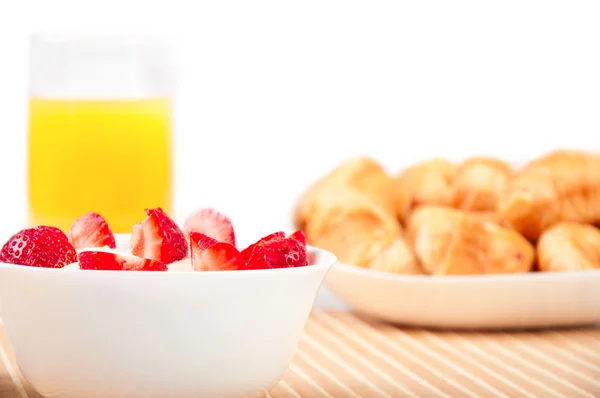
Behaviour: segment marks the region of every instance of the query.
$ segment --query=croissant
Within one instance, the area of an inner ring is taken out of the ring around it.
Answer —
[[[493,158],[474,157],[467,160],[460,165],[457,170],[452,185],[452,207],[466,210],[481,211],[495,211],[497,206],[498,199],[508,182],[512,172],[511,167],[504,162]]]
[[[320,179],[310,187],[297,204],[294,214],[294,223],[297,229],[304,229],[307,220],[313,212],[315,207],[319,206],[316,199],[323,191],[328,192],[334,192],[339,189],[352,188],[360,192],[369,198],[376,204],[391,213],[395,213],[395,206],[393,200],[392,193],[393,185],[392,180],[381,165],[371,158],[360,156],[355,156],[347,159],[337,166],[332,172]]]
[[[548,229],[541,235],[537,245],[538,262],[538,266],[541,271],[575,271],[593,269],[600,269],[600,230],[590,225],[571,222],[561,222]]]
[[[437,206],[422,206],[415,210],[408,219],[407,233],[417,257],[426,273],[437,275],[481,274],[492,274],[526,272],[531,270],[533,264],[535,253],[533,246],[517,232],[488,221],[472,213],[464,211]]]
[[[533,241],[538,239],[543,230],[561,221],[570,221],[586,223],[596,223],[600,221],[600,155],[578,151],[566,150],[553,152],[533,161],[514,177],[510,181],[498,202],[498,212],[512,227],[521,233],[527,238]]]
[[[456,171],[456,167],[451,163],[443,159],[433,159],[428,161],[422,162],[408,168],[396,178],[394,186],[394,195],[395,199],[397,216],[401,223],[405,223],[410,213],[415,207],[425,204],[450,206],[453,200],[452,195],[452,186]]]
[[[398,273],[423,273],[411,249],[405,240],[402,229],[392,213],[386,212],[382,206],[376,203],[368,196],[352,188],[345,187],[319,191],[314,193],[314,204],[310,216],[306,218],[305,229],[308,242],[314,245],[334,253],[341,262],[369,268]]]

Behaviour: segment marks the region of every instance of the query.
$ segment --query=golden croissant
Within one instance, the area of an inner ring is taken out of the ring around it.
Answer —
[[[593,269],[600,269],[600,230],[590,225],[571,222],[563,222],[555,225],[547,230],[541,235],[537,245],[538,262],[538,266],[541,271],[575,271]]]
[[[490,158],[477,157],[471,158],[460,164],[456,171],[452,186],[452,207],[460,209],[476,211],[495,211],[497,206],[498,200],[509,180],[512,173],[511,167],[504,162],[496,159]]]
[[[437,206],[421,206],[412,213],[408,221],[407,230],[409,240],[412,244],[417,257],[426,273],[437,275],[445,275],[492,274],[526,272],[531,270],[534,261],[535,251],[532,245],[517,232],[488,221],[477,215],[469,212]]]
[[[570,221],[586,223],[596,223],[600,221],[600,155],[578,151],[564,150],[551,153],[532,162],[510,180],[498,204],[498,211],[501,217],[528,239],[536,241],[544,230],[561,221]]]
[[[418,273],[422,272],[411,249],[404,238],[402,229],[394,215],[372,199],[355,189],[347,187],[331,187],[313,193],[314,204],[309,215],[305,219],[305,230],[308,242],[316,246],[333,252],[341,262],[369,268],[398,273]]]
[[[447,206],[451,205],[453,200],[452,195],[452,186],[456,171],[456,166],[449,162],[443,159],[433,159],[428,161],[422,162],[410,167],[400,174],[395,181],[394,192],[397,216],[400,222],[406,222],[411,211],[419,205],[427,204]]]
[[[297,204],[294,216],[294,223],[297,228],[303,229],[307,220],[314,211],[315,206],[318,207],[317,199],[322,192],[329,193],[333,193],[339,189],[351,188],[356,190],[368,197],[371,201],[379,206],[383,207],[385,211],[394,212],[395,207],[393,202],[392,191],[393,186],[391,177],[389,177],[384,169],[379,163],[372,159],[367,157],[357,157],[347,158],[331,172],[310,187]]]

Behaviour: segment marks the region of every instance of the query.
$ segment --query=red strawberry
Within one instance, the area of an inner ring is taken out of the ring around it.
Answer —
[[[69,231],[67,232],[67,236],[72,245],[77,249],[107,246],[114,249],[116,246],[115,238],[106,221],[101,215],[93,212],[90,212],[75,220]]]
[[[208,236],[198,232],[190,231],[190,248],[192,263],[198,262],[201,255],[204,251],[210,247],[218,242],[218,241]]]
[[[189,216],[188,216],[184,223],[183,230],[186,237],[188,238],[191,231],[199,232],[212,238],[220,242],[225,242],[235,246],[235,236],[233,226],[229,218],[216,210],[209,208],[197,210]]]
[[[132,256],[124,256],[112,253],[100,251],[84,251],[79,254],[79,263],[81,269],[92,270],[117,270],[140,271],[167,271],[167,266],[159,261]]]
[[[47,226],[41,226],[23,230],[12,236],[4,245],[0,253],[0,261],[15,264],[51,268],[59,268],[77,261],[77,254],[74,247],[70,244],[66,235],[58,228]]]
[[[265,245],[265,250],[266,254],[265,259],[268,268],[280,268],[306,266],[308,264],[306,252],[306,248],[300,244],[297,240],[287,238],[279,240],[267,242]]]
[[[245,268],[245,260],[239,251],[231,244],[223,242],[217,242],[201,252],[198,256],[192,255],[192,264],[195,271],[207,271],[230,270],[239,270]]]
[[[281,231],[278,231],[266,236],[266,237],[261,238],[259,242],[265,243],[271,241],[275,240],[279,240],[285,238],[285,233]]]
[[[102,251],[84,251],[79,253],[78,257],[79,261],[80,269],[95,270],[123,270],[124,266],[123,265],[124,261],[119,261],[116,254]]]
[[[299,242],[302,246],[306,246],[307,242],[306,241],[306,237],[303,231],[301,230],[297,230],[287,238],[294,239]]]
[[[249,261],[251,254],[254,249],[255,246],[258,245],[263,244],[269,241],[274,240],[285,238],[285,233],[280,231],[273,233],[266,236],[260,239],[260,240],[255,243],[250,245],[245,249],[241,252],[244,257],[246,261]]]
[[[174,221],[166,215],[160,207],[156,209],[146,209],[147,217],[141,224],[134,225],[130,242],[131,252],[136,256],[160,261],[166,264],[183,259],[187,254],[188,249],[187,242],[184,235]]]
[[[241,253],[247,263],[250,259],[253,251],[257,245],[257,243],[256,243],[249,245],[249,246],[241,251]]]
[[[284,232],[278,232],[261,239],[241,252],[247,263],[247,268],[253,269],[281,268],[303,266],[308,265],[306,248],[298,239],[286,238]]]
[[[265,269],[269,268],[267,265],[266,260],[267,254],[264,245],[257,243],[249,246],[249,247],[242,251],[242,254],[245,259],[247,269]]]

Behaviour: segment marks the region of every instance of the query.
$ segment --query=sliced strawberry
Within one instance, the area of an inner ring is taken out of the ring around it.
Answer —
[[[294,239],[285,238],[280,240],[270,241],[265,244],[265,261],[268,268],[276,268],[299,267],[308,265],[306,252],[306,248]]]
[[[302,246],[306,246],[307,242],[306,241],[306,237],[303,231],[301,230],[297,230],[287,238],[294,239],[299,242]]]
[[[183,230],[186,237],[188,238],[191,231],[199,232],[212,238],[220,242],[225,242],[235,246],[235,236],[233,226],[229,218],[216,210],[209,208],[197,210],[189,216],[188,216],[184,223]]]
[[[265,243],[270,241],[277,240],[285,238],[285,233],[282,231],[278,231],[264,237],[259,240],[259,242]]]
[[[92,270],[115,270],[138,271],[167,271],[167,266],[163,263],[159,261],[132,256],[124,256],[113,253],[98,251],[84,251],[79,254],[79,263],[81,269]]]
[[[74,247],[70,244],[66,235],[58,228],[47,226],[41,226],[23,230],[14,235],[5,243],[0,252],[0,261],[15,264],[51,268],[59,268],[77,261],[77,254]]]
[[[75,220],[69,231],[67,232],[67,236],[72,245],[77,249],[109,246],[111,248],[116,248],[116,244],[114,235],[110,229],[108,224],[102,216],[94,212],[90,212]]]
[[[219,242],[215,239],[211,238],[211,237],[199,232],[192,231],[190,234],[190,243],[196,246],[199,250],[203,250],[207,249],[211,246]]]
[[[242,251],[242,254],[249,265],[250,269],[263,269],[270,268],[266,261],[266,253],[264,249],[266,244],[273,241],[278,241],[285,238],[285,232],[279,231],[268,235],[260,239],[255,243],[250,245]]]
[[[256,243],[249,245],[249,246],[241,251],[241,253],[247,263],[249,261],[255,248],[256,246],[257,248],[257,243]]]
[[[242,254],[246,260],[248,269],[259,269],[280,268],[295,267],[308,265],[306,248],[299,240],[290,238],[285,238],[285,234],[282,232],[270,235],[251,245],[242,252]]]
[[[239,251],[231,244],[223,242],[218,242],[204,250],[197,256],[192,255],[192,264],[195,271],[207,271],[230,270],[239,270],[245,268],[245,260]]]
[[[124,260],[118,259],[116,254],[102,251],[84,251],[79,253],[78,257],[79,261],[80,269],[93,270],[124,270]]]
[[[198,262],[200,257],[204,251],[210,247],[218,242],[218,241],[208,236],[198,232],[190,231],[190,248],[192,263]]]
[[[166,265],[160,261],[148,259],[142,259],[136,258],[136,262],[132,262],[128,260],[125,265],[125,270],[131,270],[152,271],[167,271],[168,269]]]
[[[255,243],[250,245],[245,249],[242,252],[242,254],[246,260],[247,262],[250,258],[251,254],[253,250],[256,245],[261,245],[265,243],[273,240],[277,240],[285,238],[285,233],[281,231],[280,231],[273,233],[266,236],[260,239]]]
[[[134,225],[130,242],[131,252],[136,256],[160,261],[165,264],[168,264],[183,259],[187,254],[188,249],[187,242],[184,235],[174,221],[166,215],[160,207],[156,209],[146,209],[147,217],[141,224]]]
[[[242,252],[246,262],[246,268],[256,270],[261,269],[265,269],[269,268],[266,261],[267,255],[264,245],[256,243],[258,244],[253,244],[243,251]]]

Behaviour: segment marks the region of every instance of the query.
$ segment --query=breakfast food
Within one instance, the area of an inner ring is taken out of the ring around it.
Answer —
[[[114,249],[116,246],[115,237],[105,219],[100,215],[93,212],[89,212],[75,220],[67,234],[70,243],[77,249],[93,247],[102,247],[107,246]]]
[[[444,159],[437,158],[431,160],[419,163],[405,170],[396,180],[394,193],[396,205],[396,211],[398,219],[403,223],[407,220],[410,213],[414,208],[424,204],[433,204],[447,206],[452,205],[453,199],[452,184],[456,174],[456,166]]]
[[[194,212],[186,218],[183,228],[183,233],[188,241],[190,238],[190,232],[193,231],[201,233],[219,241],[228,243],[234,246],[236,245],[234,229],[231,220],[226,216],[212,209],[208,208],[206,209],[200,209]]]
[[[364,157],[351,157],[310,187],[301,198],[295,209],[294,219],[296,226],[305,232],[308,243],[332,251],[342,262],[366,268],[394,273],[435,275],[521,273],[537,269],[541,271],[560,270],[566,271],[600,268],[600,235],[594,226],[600,226],[600,154],[576,150],[557,150],[533,160],[517,171],[502,159],[476,156],[457,163],[438,157],[417,163],[391,177],[376,160]]]
[[[261,239],[248,247],[242,251],[242,255],[246,262],[247,269],[261,269],[278,268],[299,267],[308,265],[305,238],[302,232],[296,232],[288,237],[282,232],[276,232]]]
[[[498,209],[501,216],[515,229],[532,241],[536,241],[544,230],[561,221],[571,221],[591,224],[600,222],[600,155],[581,151],[555,151],[532,162],[520,172],[508,183],[507,188],[499,200]]]
[[[163,263],[159,261],[137,257],[135,256],[121,255],[104,251],[82,251],[78,256],[79,264],[81,269],[96,270],[119,270],[142,271],[167,271],[167,266]]]
[[[105,219],[97,213],[88,213],[75,220],[67,235],[55,227],[41,226],[20,231],[5,243],[0,253],[0,262],[20,265],[73,270],[136,271],[168,271],[171,264],[175,270],[191,271],[255,270],[309,266],[305,234],[299,230],[286,237],[285,232],[276,232],[260,240],[241,251],[234,246],[235,234],[229,218],[213,209],[201,209],[190,215],[186,221],[190,252],[188,258],[188,241],[176,223],[160,208],[146,210],[147,217],[141,223],[133,225],[130,243],[130,253],[116,250],[116,241]]]
[[[67,237],[60,229],[49,226],[40,226],[20,231],[14,235],[4,244],[0,253],[0,261],[7,263],[49,268],[61,268],[66,265],[77,261],[77,254],[75,249],[69,242]]]
[[[347,189],[359,191],[370,200],[388,212],[395,213],[395,207],[392,195],[393,182],[381,165],[371,158],[365,157],[353,157],[344,161],[330,173],[315,183],[306,193],[297,206],[294,222],[297,228],[304,229],[306,222],[314,211],[319,208],[319,202],[323,196],[332,192],[331,188]]]
[[[541,271],[575,271],[593,269],[600,269],[600,230],[590,225],[572,222],[561,222],[543,232],[539,239],[537,247],[538,261],[538,266]]]
[[[478,157],[473,157],[460,164],[456,171],[452,185],[452,207],[460,209],[476,211],[495,211],[496,209],[498,200],[510,178],[512,171],[510,167],[504,162],[498,159]]]
[[[160,261],[166,264],[183,259],[188,254],[188,245],[185,237],[175,222],[167,216],[161,208],[155,209],[146,209],[147,217],[141,224],[134,225],[130,243],[131,250],[134,255]]]
[[[452,207],[467,210],[487,212],[495,212],[497,201],[512,173],[510,166],[500,160],[486,157],[473,157],[457,165],[441,158],[437,158],[422,162],[410,167],[400,174],[396,179],[394,192],[397,216],[401,223],[406,222],[412,210],[421,205],[436,205]]]
[[[236,270],[245,268],[245,260],[239,251],[231,244],[227,242],[221,242],[208,236],[198,232],[190,231],[191,260],[194,270],[198,271],[223,270]]]
[[[323,190],[314,196],[315,204],[310,215],[305,224],[305,230],[308,241],[317,246],[335,253],[340,261],[368,268],[389,269],[405,273],[421,273],[420,269],[412,252],[406,243],[402,227],[398,223],[394,213],[381,206],[381,202],[373,201],[370,196],[364,195],[355,189],[347,188],[336,188],[334,192]]]
[[[448,275],[491,274],[525,272],[530,271],[532,267],[535,253],[534,248],[526,239],[516,232],[480,218],[468,212],[435,206],[422,206],[413,212],[408,220],[407,233],[419,260],[426,272],[433,275]]]

